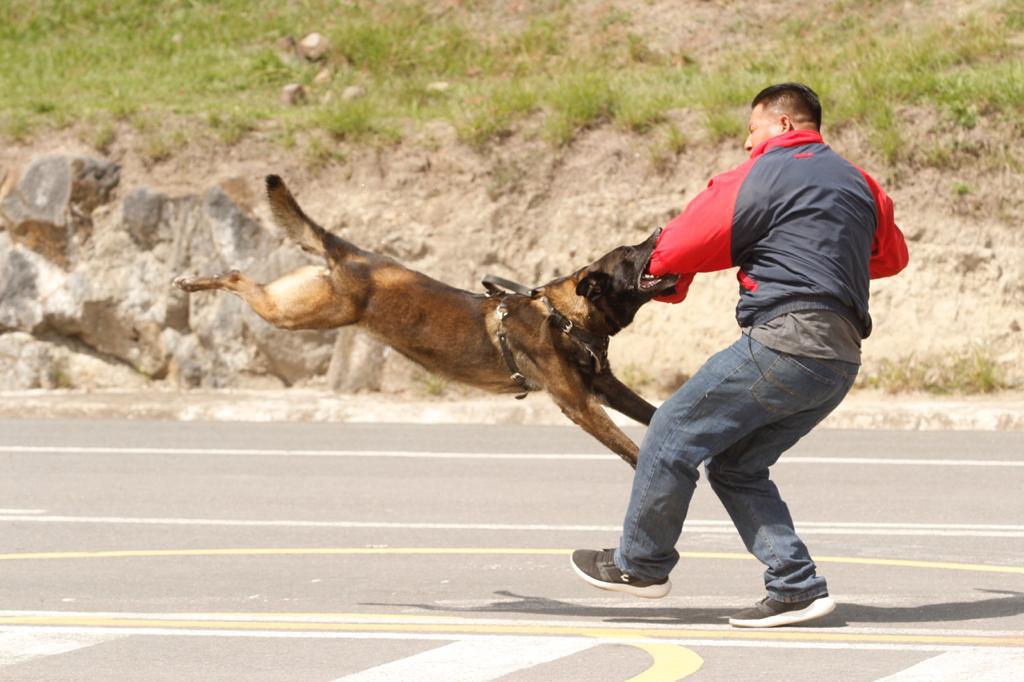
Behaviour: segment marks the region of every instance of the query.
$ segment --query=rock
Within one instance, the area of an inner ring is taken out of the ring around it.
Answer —
[[[204,197],[204,208],[211,236],[225,269],[244,269],[258,253],[266,251],[267,236],[254,219],[237,205],[221,187],[214,187],[207,191]]]
[[[313,83],[317,85],[324,85],[330,82],[332,78],[332,74],[329,68],[322,68],[313,79]]]
[[[324,58],[329,48],[329,44],[326,38],[320,34],[315,32],[309,34],[298,43],[298,52],[305,58],[310,61],[318,61]]]
[[[53,155],[34,158],[16,185],[0,203],[0,215],[6,223],[12,241],[36,252],[65,269],[69,269],[92,232],[92,213],[100,205],[106,203],[119,180],[120,166],[103,160]]]
[[[328,387],[338,392],[380,391],[382,383],[384,354],[385,346],[371,335],[355,328],[351,327],[338,330],[326,378]]]
[[[295,106],[303,103],[307,101],[307,97],[306,92],[302,85],[297,83],[292,83],[282,87],[281,98],[282,103],[286,105]]]
[[[426,92],[439,93],[447,92],[450,88],[450,83],[443,81],[436,81],[428,84],[425,88]]]
[[[144,187],[133,191],[125,197],[122,207],[122,217],[125,228],[136,244],[145,250],[151,250],[162,241],[169,241],[169,231],[161,222],[164,206],[167,201],[167,196]]]
[[[0,335],[0,361],[10,360],[13,371],[0,373],[0,390],[11,390],[69,388],[141,388],[149,383],[146,378],[129,368],[106,360],[66,344],[60,344],[43,341],[21,331]]]
[[[0,373],[0,390],[18,390],[49,387],[51,383],[49,379],[51,363],[51,358],[45,346],[39,343],[29,334],[22,332],[0,334],[0,365],[8,369]]]
[[[366,94],[366,90],[362,86],[356,85],[351,85],[344,89],[341,96],[344,101],[352,101],[364,97]]]
[[[66,285],[69,275],[55,264],[31,250],[12,244],[6,233],[0,233],[0,284],[0,330],[18,330],[30,333],[43,329],[48,316],[56,310],[66,315],[69,303]]]
[[[0,330],[18,329],[30,331],[42,320],[41,306],[36,285],[37,271],[33,264],[23,254],[21,249],[11,249],[5,235],[0,235],[9,245],[5,248],[0,244],[0,270],[4,276],[0,280]]]

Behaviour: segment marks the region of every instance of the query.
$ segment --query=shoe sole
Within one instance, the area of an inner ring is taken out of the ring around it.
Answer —
[[[820,618],[833,612],[836,605],[832,597],[826,597],[816,600],[803,609],[795,611],[789,611],[765,618],[755,619],[741,619],[729,618],[729,624],[735,627],[750,627],[763,628],[783,626],[806,622]]]
[[[665,583],[642,587],[638,587],[624,583],[620,584],[604,582],[596,579],[581,570],[570,557],[570,564],[577,575],[583,580],[589,584],[600,589],[617,592],[625,593],[630,595],[648,599],[659,599],[664,597],[671,591],[671,582],[667,578]]]

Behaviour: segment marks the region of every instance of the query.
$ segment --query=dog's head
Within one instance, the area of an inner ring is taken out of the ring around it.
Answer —
[[[575,290],[577,295],[585,298],[592,310],[604,317],[609,329],[609,333],[613,334],[631,323],[640,307],[655,297],[670,292],[679,280],[677,275],[654,277],[648,273],[647,269],[661,230],[659,229],[643,242],[632,246],[620,246],[580,271]]]

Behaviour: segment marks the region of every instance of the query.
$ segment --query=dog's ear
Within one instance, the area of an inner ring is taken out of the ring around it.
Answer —
[[[576,294],[584,297],[590,300],[594,300],[605,294],[609,290],[609,286],[611,281],[611,276],[603,272],[590,272],[577,284],[576,290]]]

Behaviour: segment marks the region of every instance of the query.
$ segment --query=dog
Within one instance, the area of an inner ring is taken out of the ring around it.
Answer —
[[[631,323],[640,306],[675,287],[677,276],[653,277],[645,272],[659,232],[638,245],[618,247],[588,266],[529,291],[504,280],[486,280],[488,295],[460,290],[405,267],[390,257],[367,251],[324,229],[306,215],[280,177],[272,174],[266,178],[267,196],[275,222],[304,250],[324,258],[324,265],[302,267],[269,283],[259,284],[235,269],[217,276],[177,277],[172,284],[187,292],[222,289],[238,294],[262,319],[285,330],[326,329],[356,324],[429,371],[449,379],[497,393],[547,392],[566,416],[635,468],[639,447],[613,423],[601,406],[606,405],[641,423],[648,424],[656,408],[615,378],[607,362],[608,338]]]

